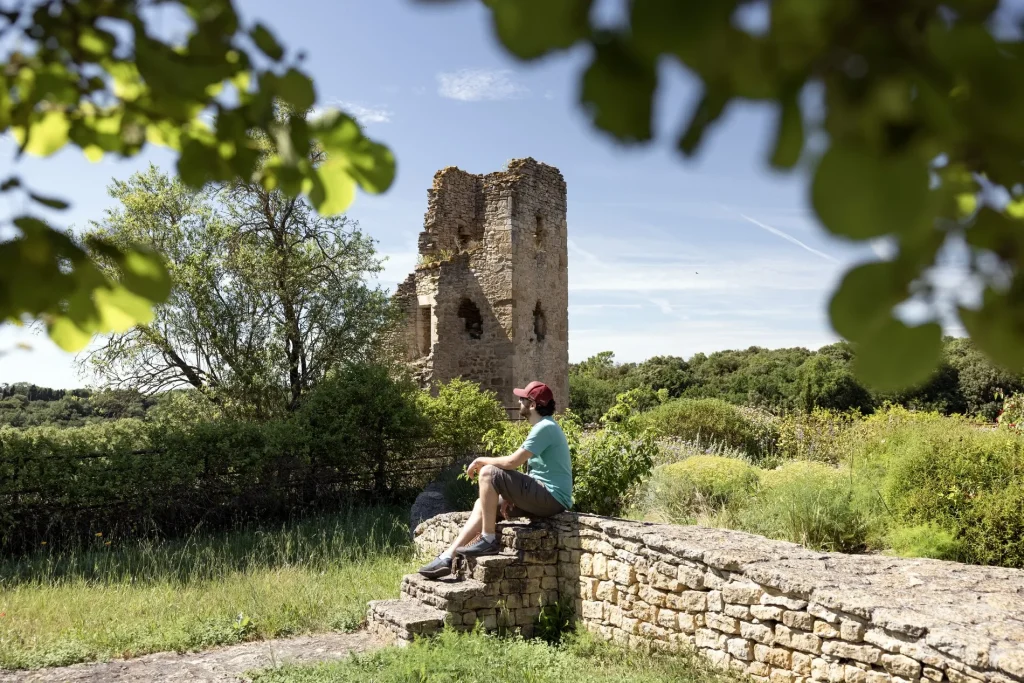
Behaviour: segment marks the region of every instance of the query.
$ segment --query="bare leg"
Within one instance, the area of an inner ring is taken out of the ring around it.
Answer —
[[[479,485],[479,496],[478,501],[481,505],[481,519],[482,533],[494,534],[499,501],[499,495],[493,485],[493,477],[498,468],[491,466],[484,466],[480,472]]]
[[[480,533],[481,525],[481,503],[477,498],[470,516],[459,535],[448,549],[449,554],[453,555],[458,548],[466,545],[476,536]]]

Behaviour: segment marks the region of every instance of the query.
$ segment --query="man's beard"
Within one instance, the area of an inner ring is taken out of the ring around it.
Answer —
[[[522,405],[519,409],[520,416],[524,418],[529,418],[532,410],[530,406]]]

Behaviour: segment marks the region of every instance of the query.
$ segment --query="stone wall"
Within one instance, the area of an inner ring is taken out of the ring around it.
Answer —
[[[568,305],[566,187],[559,170],[528,158],[510,161],[507,170],[478,176],[450,166],[438,172],[428,193],[428,207],[419,241],[421,263],[396,291],[395,298],[407,319],[398,343],[423,386],[460,377],[478,382],[485,389],[494,391],[505,404],[516,404],[510,390],[538,378],[550,385],[561,408],[568,403]]]
[[[540,533],[534,539],[557,557],[558,595],[575,603],[577,618],[598,636],[629,646],[673,650],[694,647],[718,666],[751,676],[752,680],[791,683],[818,681],[861,683],[1024,681],[1024,571],[927,560],[814,552],[797,545],[728,530],[641,523],[566,512],[552,519],[533,522]],[[416,542],[425,554],[434,554],[451,541],[467,515],[453,512],[425,522],[416,529]]]

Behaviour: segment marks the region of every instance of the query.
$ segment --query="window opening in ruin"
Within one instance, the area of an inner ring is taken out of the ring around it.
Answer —
[[[544,221],[542,216],[538,214],[535,219],[534,236],[534,242],[536,247],[539,248],[543,245]]]
[[[461,300],[457,315],[464,320],[465,330],[470,339],[479,339],[482,337],[483,325],[482,317],[478,306],[468,298]]]
[[[460,250],[464,251],[471,248],[473,241],[473,237],[469,226],[460,223],[458,227],[458,241]]]
[[[546,335],[546,322],[545,315],[540,302],[538,301],[533,313],[534,321],[534,330],[536,342],[543,342]]]
[[[427,305],[419,307],[419,320],[418,333],[419,351],[421,356],[425,356],[430,353],[431,345],[431,306]]]

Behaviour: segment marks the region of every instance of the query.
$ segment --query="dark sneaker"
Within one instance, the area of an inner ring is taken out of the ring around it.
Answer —
[[[462,547],[457,550],[458,554],[469,557],[500,554],[501,547],[497,535],[493,541],[487,541],[482,536],[477,540],[468,546]]]
[[[429,579],[438,579],[449,575],[452,570],[452,558],[444,558],[439,556],[418,571],[421,575]]]

